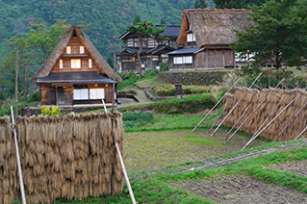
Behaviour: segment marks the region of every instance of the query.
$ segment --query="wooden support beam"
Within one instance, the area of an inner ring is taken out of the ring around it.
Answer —
[[[239,100],[234,106],[224,118],[219,124],[212,134],[211,135],[211,136],[215,136],[214,135],[226,120],[231,114],[240,103]],[[250,88],[252,88],[260,78],[263,74],[262,71],[256,78],[253,82],[249,87]],[[211,130],[214,126],[214,125],[209,129]]]
[[[303,135],[307,130],[307,125],[301,132],[299,135],[295,137],[296,140],[301,138]]]
[[[203,116],[203,117],[193,129],[192,132],[196,131],[196,130],[207,118],[218,106],[223,100],[225,98],[226,94],[230,92],[236,85],[241,79],[239,79],[241,78],[237,79],[234,83],[225,93],[211,109],[207,112],[201,115]]]
[[[287,110],[289,106],[293,104],[297,98],[297,97],[294,99],[283,108],[269,123],[259,131],[251,137],[251,139],[243,146],[242,150],[243,150],[249,146],[255,139],[269,127],[281,114]]]
[[[19,183],[21,194],[22,204],[26,204],[27,203],[26,200],[24,184],[22,170],[20,155],[19,147],[18,142],[16,126],[15,120],[13,107],[12,106],[10,107],[11,113],[11,119],[13,131],[15,146],[16,156],[18,172]]]

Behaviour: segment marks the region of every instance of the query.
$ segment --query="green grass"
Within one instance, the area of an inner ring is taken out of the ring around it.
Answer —
[[[199,114],[154,114],[154,118],[151,122],[137,126],[131,127],[127,127],[126,130],[128,132],[152,131],[178,130],[181,129],[190,129],[192,130],[195,126],[202,118],[203,117]],[[222,109],[220,109],[210,116],[208,118],[201,126],[201,128],[206,128],[211,127],[211,126],[216,119],[221,116],[222,112]]]
[[[203,204],[208,204],[213,203],[207,199],[196,196],[182,190],[174,188],[168,184],[162,181],[155,179],[145,179],[141,181],[136,181],[132,182],[133,189],[138,203],[162,204],[171,204],[175,203],[182,204],[196,204],[194,203]],[[124,192],[118,195],[98,198],[89,198],[85,200],[81,201],[69,201],[59,200],[54,203],[57,204],[131,204],[131,201],[128,195],[129,195],[127,189],[125,188]]]
[[[123,81],[119,83],[118,88],[119,91],[121,91],[131,87],[136,86],[137,83],[143,81],[149,80],[153,80],[157,77],[157,73],[153,71],[147,71],[149,72],[144,72],[146,73],[142,76],[132,73],[122,74]]]

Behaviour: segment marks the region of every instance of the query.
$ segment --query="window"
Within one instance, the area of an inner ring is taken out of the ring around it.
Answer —
[[[71,54],[71,48],[72,47],[68,46],[66,48],[66,54]]]
[[[71,68],[74,69],[80,69],[81,67],[81,60],[79,59],[71,59]]]
[[[191,56],[187,56],[183,58],[184,60],[183,59],[184,63],[185,64],[193,64],[193,57]]]
[[[173,62],[175,64],[193,64],[193,56],[182,56],[178,57],[174,57]]]
[[[63,67],[63,60],[61,58],[59,61],[59,68],[62,69],[63,69],[64,65]]]
[[[88,89],[84,88],[85,89],[74,89],[73,94],[73,99],[76,100],[88,100],[89,98],[89,93]]]
[[[174,57],[174,64],[183,64],[183,57]]]
[[[80,46],[80,54],[84,54],[85,52],[84,46]]]
[[[149,38],[148,41],[148,46],[149,48],[153,48],[157,46],[155,45],[157,44],[155,40],[151,38]]]
[[[92,60],[93,59],[88,59],[88,67],[91,68],[93,67]]]
[[[129,40],[128,38],[127,45],[129,47],[133,47],[134,45],[134,41],[131,37]]]
[[[194,33],[188,33],[187,38],[187,42],[196,42],[196,38]]]
[[[95,89],[90,89],[90,99],[104,99],[105,97],[104,89],[102,88],[93,88]]]

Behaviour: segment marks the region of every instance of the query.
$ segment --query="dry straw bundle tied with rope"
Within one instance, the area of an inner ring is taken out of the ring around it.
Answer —
[[[307,92],[300,89],[289,90],[273,89],[266,89],[259,91],[259,90],[243,88],[237,88],[234,92],[225,98],[224,103],[225,116],[233,106],[236,101],[240,101],[240,105],[227,119],[224,124],[231,127],[236,124],[238,118],[244,114],[244,110],[248,107],[250,113],[245,117],[249,117],[243,126],[242,124],[241,130],[245,131],[251,134],[253,134],[270,121],[280,112],[280,114],[277,119],[273,121],[269,127],[263,131],[262,136],[268,139],[277,140],[286,140],[293,139],[307,126]],[[285,111],[281,112],[284,108],[290,103],[291,103]],[[294,100],[294,102],[290,102]]]
[[[123,130],[121,113],[116,112],[108,113],[94,113],[78,115],[73,114],[57,117],[22,117],[17,119],[17,129],[18,133],[22,167],[24,174],[24,180],[28,202],[32,204],[39,203],[53,203],[55,199],[59,198],[74,199],[83,199],[89,196],[94,196],[115,194],[121,192],[123,188],[123,179],[122,170],[116,154],[115,143],[116,141],[122,150],[123,138]],[[17,192],[16,162],[11,134],[9,119],[0,119],[0,147],[6,146],[0,149],[0,188],[5,190],[0,192],[0,203],[9,204],[16,198]]]

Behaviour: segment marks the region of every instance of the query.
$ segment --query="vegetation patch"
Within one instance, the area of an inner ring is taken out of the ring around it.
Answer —
[[[154,93],[159,96],[175,96],[176,94],[176,89],[174,84],[160,84],[153,87],[153,89]],[[181,88],[183,88],[183,94],[187,95],[194,94],[209,93],[210,91],[209,87],[203,86],[189,85],[185,85]]]
[[[149,110],[154,111],[158,113],[193,113],[197,112],[202,111],[205,109],[213,107],[216,102],[216,99],[210,94],[202,94],[200,95],[196,95],[186,96],[182,98],[177,98],[167,99],[156,102],[142,104],[138,104],[120,108],[120,110],[124,112],[129,111],[142,111]]]
[[[302,160],[304,161],[293,161],[280,164],[274,165],[272,165],[272,168],[281,170],[288,171],[295,173],[301,176],[306,176],[307,178],[307,160]]]
[[[125,112],[124,111],[123,116],[124,125],[126,129],[142,126],[153,121],[153,114],[150,112]]]
[[[134,125],[126,125],[126,121],[129,123],[129,121],[128,121],[124,119],[125,127],[127,132],[153,131],[175,130],[184,129],[193,129],[197,123],[201,120],[202,116],[201,115],[191,114],[153,114],[153,120],[146,122],[138,123],[134,123]],[[206,121],[199,127],[201,128],[206,128],[211,127],[211,126],[215,121],[222,113],[221,109],[218,110],[220,111],[217,111],[213,114],[208,117]]]
[[[222,177],[209,179],[196,181],[196,180],[185,182],[180,183],[176,185],[181,187],[200,196],[207,197],[212,199],[218,203],[225,204],[236,204],[255,203],[272,204],[287,203],[290,199],[292,203],[306,203],[307,199],[305,194],[289,189],[259,181],[247,176],[224,176]]]

